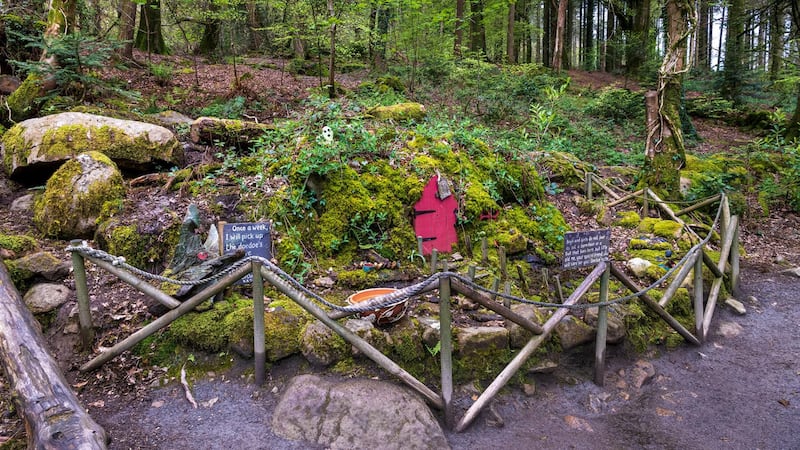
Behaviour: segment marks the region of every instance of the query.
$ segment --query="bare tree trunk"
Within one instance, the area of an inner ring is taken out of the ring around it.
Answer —
[[[667,47],[659,73],[658,88],[656,92],[647,94],[648,123],[645,162],[641,179],[644,185],[661,192],[669,199],[680,198],[680,169],[685,163],[685,150],[680,113],[683,77],[685,70],[686,49],[688,37],[692,34],[695,24],[694,4],[693,0],[666,0],[667,23]],[[657,108],[653,108],[653,97],[656,98]]]
[[[454,45],[454,56],[457,58],[461,58],[462,54],[462,49],[464,34],[464,30],[465,0],[456,0],[455,34]]]
[[[775,2],[770,11],[770,19],[769,58],[770,62],[769,73],[770,79],[775,80],[779,77],[783,64],[783,58],[784,42],[783,38],[784,30],[784,18],[783,5],[779,2]]]
[[[516,14],[515,7],[515,2],[511,2],[509,5],[507,21],[507,61],[510,65],[516,63],[515,39],[514,38],[514,27]]]
[[[335,46],[336,38],[336,18],[334,8],[333,0],[327,0],[327,5],[329,17],[331,19],[330,32],[330,56],[329,63],[328,94],[331,99],[336,98],[335,76],[335,72],[336,50]]]
[[[121,0],[120,16],[119,39],[125,43],[120,50],[120,56],[127,59],[132,60],[133,58],[133,44],[137,6],[136,2],[132,0]]]
[[[12,121],[19,121],[33,116],[36,112],[36,104],[39,98],[57,87],[56,80],[52,75],[44,77],[31,72],[20,86],[7,98],[6,103]],[[49,42],[73,31],[75,20],[76,0],[49,0],[47,21],[43,36],[45,42]],[[55,57],[44,51],[39,60],[55,68],[59,65]]]
[[[474,53],[482,52],[485,58],[486,52],[486,41],[485,28],[483,14],[483,0],[470,0],[470,7],[471,11],[470,18],[470,51]]]
[[[562,67],[562,56],[564,44],[563,42],[565,33],[566,15],[568,0],[559,0],[558,7],[556,28],[554,38],[554,46],[552,62],[552,68],[557,71],[560,71]]]
[[[56,362],[45,349],[46,344],[35,319],[25,305],[12,283],[4,264],[0,263],[0,362],[9,381],[16,407],[26,424],[29,449],[105,449],[108,441],[105,431],[87,414],[61,373]]]
[[[695,47],[696,51],[695,62],[695,67],[703,71],[708,71],[710,68],[710,26],[708,0],[700,0],[699,3],[697,34],[697,42]]]

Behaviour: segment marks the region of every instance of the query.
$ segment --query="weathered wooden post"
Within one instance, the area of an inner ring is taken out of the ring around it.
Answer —
[[[642,215],[642,219],[645,219],[649,217],[649,211],[648,196],[649,188],[646,187],[643,191],[643,202]]]
[[[454,412],[452,406],[453,389],[452,354],[451,309],[450,311],[451,297],[450,277],[443,277],[439,279],[439,294],[440,298],[439,305],[440,327],[440,351],[442,398],[445,424],[448,429],[452,428],[454,424]]]
[[[585,174],[585,185],[586,195],[588,200],[591,201],[593,200],[593,193],[592,178],[593,174],[590,172],[584,172]]]
[[[485,236],[481,238],[481,264],[485,264],[488,260],[488,242],[486,237]]]
[[[91,350],[94,334],[90,309],[90,301],[89,297],[85,266],[83,256],[77,251],[72,251],[71,255],[78,307],[80,332],[83,350],[87,351]],[[70,244],[73,247],[79,247],[83,244],[81,240],[72,240]]]
[[[438,270],[438,253],[437,249],[433,248],[431,252],[431,274],[435,274]]]
[[[735,295],[738,293],[738,286],[740,271],[740,263],[739,242],[740,236],[738,223],[738,215],[736,219],[737,226],[733,229],[731,249],[730,252],[730,268],[731,266],[730,283],[731,293]]]
[[[703,340],[704,301],[703,290],[703,277],[702,270],[704,263],[702,256],[695,259],[694,270],[694,300],[693,304],[695,317],[695,333],[699,339]],[[701,247],[699,251],[704,253]]]
[[[499,246],[498,251],[498,256],[501,274],[502,280],[506,280],[508,276],[507,269],[507,265],[506,248],[503,246]]]
[[[257,386],[262,386],[265,380],[266,364],[265,335],[265,319],[264,288],[263,279],[261,271],[261,264],[257,259],[251,262],[252,271],[254,319],[254,344],[255,376],[255,382]]]
[[[608,308],[605,304],[598,307],[598,317],[595,354],[595,369],[594,378],[595,384],[602,387],[605,381],[605,355],[607,335],[607,324]],[[610,271],[610,263],[606,267],[600,279],[600,286],[599,301],[601,304],[608,301],[608,290]]]
[[[511,294],[511,283],[510,281],[506,281],[504,285],[504,294],[507,296]],[[503,305],[507,308],[511,308],[511,301],[508,297],[504,297],[503,301]]]

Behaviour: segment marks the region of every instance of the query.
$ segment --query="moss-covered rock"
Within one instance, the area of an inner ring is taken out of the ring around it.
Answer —
[[[3,165],[6,172],[14,179],[34,183],[46,178],[54,168],[77,155],[90,149],[105,154],[124,169],[151,170],[158,164],[172,165],[181,164],[184,151],[171,131],[163,127],[142,122],[118,119],[81,113],[69,112],[23,121],[13,126],[2,138]]]
[[[191,123],[190,130],[190,138],[192,142],[199,144],[212,144],[220,142],[240,148],[248,148],[254,140],[262,136],[268,131],[274,129],[274,125],[231,119],[225,119],[213,117],[201,117],[196,119]]]
[[[79,155],[59,168],[48,181],[43,195],[37,198],[34,207],[34,223],[45,236],[68,239],[91,237],[97,227],[97,220],[103,210],[104,204],[109,201],[119,201],[125,194],[125,188],[121,173],[109,158],[98,152],[90,152]]]
[[[638,213],[634,211],[625,211],[619,214],[619,218],[613,222],[614,225],[626,228],[637,228],[641,221],[641,219]]]
[[[326,367],[349,357],[350,351],[350,346],[344,339],[321,322],[317,320],[308,323],[303,331],[301,349],[304,356],[312,365]]]
[[[678,238],[682,235],[683,231],[681,224],[671,220],[666,220],[655,218],[644,218],[639,225],[639,230],[645,232],[651,233],[657,236],[670,239],[674,238]]]
[[[0,234],[0,248],[8,250],[16,254],[24,253],[33,250],[38,246],[37,242],[33,237],[26,235],[10,235]]]
[[[274,301],[267,307],[264,317],[265,353],[268,361],[276,361],[301,351],[302,335],[305,326],[309,319],[309,315],[292,301]],[[237,309],[226,316],[224,320],[225,328],[229,330],[231,346],[239,353],[244,355],[253,354],[254,340],[254,313],[251,301],[247,301],[244,306],[239,305]]]
[[[424,105],[417,103],[402,103],[389,106],[378,106],[371,108],[366,111],[366,115],[382,120],[418,120],[423,119],[426,115],[426,111]]]

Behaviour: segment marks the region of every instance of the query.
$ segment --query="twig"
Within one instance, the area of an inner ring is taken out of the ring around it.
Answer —
[[[199,408],[192,394],[186,378],[185,363],[181,369],[181,383],[184,388],[185,395],[187,399],[193,407],[195,409]]]

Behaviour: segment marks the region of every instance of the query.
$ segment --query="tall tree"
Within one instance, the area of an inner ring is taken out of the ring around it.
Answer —
[[[723,97],[738,104],[741,100],[742,84],[745,70],[744,59],[744,47],[745,21],[744,0],[731,0],[728,11],[728,27],[726,36],[725,47],[724,68],[722,72],[722,84],[720,90]]]
[[[54,41],[69,33],[74,32],[75,16],[77,0],[49,0],[47,8],[47,20],[43,35],[43,39],[45,43],[45,50],[41,55],[40,61],[54,68],[59,64],[55,56],[47,52],[46,48]],[[48,91],[57,87],[54,77],[47,77],[34,73],[30,73],[20,87],[15,90],[7,99],[6,104],[12,121],[16,121],[30,117],[36,112],[34,107],[38,98]]]
[[[565,29],[566,25],[568,0],[559,0],[558,4],[556,20],[556,25],[553,42],[554,42],[552,62],[551,66],[554,70],[559,71],[562,69]]]
[[[455,32],[454,47],[454,56],[459,59],[462,55],[462,50],[464,34],[464,26],[465,6],[466,8],[465,0],[456,0]]]
[[[120,20],[118,39],[124,43],[122,47],[120,47],[119,54],[124,58],[131,60],[133,59],[133,43],[135,28],[137,5],[134,0],[122,0],[120,4],[119,12]]]
[[[698,22],[696,35],[697,35],[695,51],[695,67],[701,70],[705,71],[710,69],[710,47],[711,29],[710,10],[707,0],[700,0],[698,3]]]
[[[148,52],[148,54],[168,54],[169,50],[163,38],[161,20],[161,0],[147,0],[141,5],[140,20],[134,43],[135,48]]]
[[[770,62],[769,73],[770,79],[776,80],[780,74],[783,64],[784,38],[784,10],[785,6],[781,1],[776,1],[771,7],[769,12],[770,18],[769,61]]]
[[[787,135],[790,139],[800,137],[800,83],[796,83],[797,89],[797,96],[795,110],[787,126]],[[800,39],[800,5],[795,1],[790,1],[791,23],[791,33],[793,39]]]
[[[515,47],[514,28],[516,16],[515,1],[510,1],[508,9],[506,43],[506,48],[507,62],[510,64],[517,63]]]
[[[657,90],[647,93],[647,136],[644,167],[641,179],[645,185],[660,191],[668,198],[673,199],[680,197],[680,169],[685,163],[685,150],[680,113],[683,78],[686,68],[686,58],[687,42],[696,24],[693,0],[666,0],[667,38],[665,53],[659,72]]]
[[[584,17],[583,61],[584,69],[587,70],[596,70],[596,54],[594,40],[594,18],[595,0],[586,0],[586,5]]]
[[[470,51],[474,53],[481,53],[486,56],[486,36],[483,13],[484,7],[484,0],[470,0]]]

